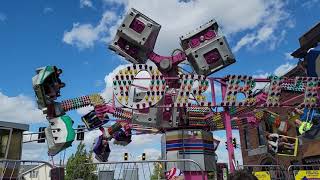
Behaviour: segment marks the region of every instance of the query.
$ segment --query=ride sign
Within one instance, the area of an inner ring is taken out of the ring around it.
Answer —
[[[318,179],[320,180],[320,170],[299,170],[295,177],[296,180],[309,179],[317,180]]]

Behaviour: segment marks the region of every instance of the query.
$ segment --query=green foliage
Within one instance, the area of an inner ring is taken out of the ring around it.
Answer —
[[[88,152],[86,151],[85,144],[81,143],[80,143],[77,148],[77,149],[76,153],[71,155],[68,160],[66,167],[66,175],[65,179],[68,180],[82,179],[87,180],[97,180],[97,175],[95,174],[96,170],[97,169],[95,165],[89,165],[84,163],[92,163],[92,151]]]
[[[164,163],[154,163],[154,166],[153,173],[150,177],[150,180],[154,180],[163,179],[165,178],[164,173]]]

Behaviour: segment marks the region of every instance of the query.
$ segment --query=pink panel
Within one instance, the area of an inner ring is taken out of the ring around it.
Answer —
[[[185,178],[185,180],[203,180],[202,177],[202,176],[201,172],[195,172],[187,171],[189,172],[184,172]],[[206,171],[205,173],[204,171],[204,180],[208,180],[207,175]]]

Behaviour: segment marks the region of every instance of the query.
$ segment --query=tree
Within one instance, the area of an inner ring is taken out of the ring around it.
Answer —
[[[154,163],[154,166],[153,173],[150,178],[150,180],[157,180],[166,178],[164,176],[164,163],[156,162],[158,163]],[[160,159],[159,157],[158,159]]]
[[[78,145],[76,153],[71,155],[68,159],[66,167],[66,175],[65,179],[68,180],[82,179],[87,180],[97,180],[97,176],[95,173],[97,168],[96,165],[89,165],[84,163],[91,163],[93,162],[92,157],[92,151],[87,152],[85,146],[81,141],[79,145]]]

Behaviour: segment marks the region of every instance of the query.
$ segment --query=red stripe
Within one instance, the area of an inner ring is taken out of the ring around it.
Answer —
[[[167,148],[167,151],[171,151],[186,150],[202,150],[215,151],[212,149],[201,147],[186,147],[184,148]]]
[[[185,138],[184,143],[193,142],[202,142],[208,144],[213,144],[213,141],[204,140],[200,139],[186,139]],[[171,141],[166,141],[166,144],[183,143],[183,141],[181,140],[169,140]]]

